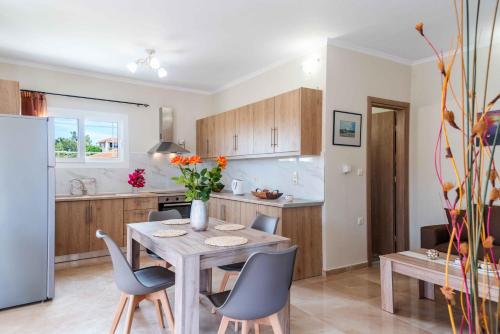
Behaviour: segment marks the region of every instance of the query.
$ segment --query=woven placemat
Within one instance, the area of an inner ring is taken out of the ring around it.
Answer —
[[[170,229],[166,230],[159,230],[151,234],[155,237],[167,238],[168,237],[176,237],[181,236],[187,234],[187,231],[178,229]]]
[[[212,237],[205,240],[205,244],[213,246],[224,247],[234,246],[246,244],[248,241],[248,239],[243,237],[235,236],[220,236],[216,237]]]
[[[169,225],[183,225],[191,223],[189,218],[183,218],[181,219],[172,219],[161,221],[162,224]]]
[[[215,226],[214,229],[221,231],[235,231],[245,229],[245,226],[240,224],[234,224],[227,223],[223,224],[220,224]]]

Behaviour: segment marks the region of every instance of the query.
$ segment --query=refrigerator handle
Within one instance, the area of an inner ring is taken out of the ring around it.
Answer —
[[[54,118],[50,117],[47,118],[48,134],[47,136],[48,140],[47,146],[48,148],[48,166],[51,167],[55,167],[56,162],[55,159],[55,150],[54,145],[55,141],[54,126]]]

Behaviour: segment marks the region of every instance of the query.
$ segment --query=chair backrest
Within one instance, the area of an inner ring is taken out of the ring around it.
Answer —
[[[233,289],[224,304],[219,308],[219,312],[224,315],[234,319],[247,320],[252,320],[266,317],[275,313],[282,309],[285,305],[288,299],[289,291],[292,281],[296,254],[298,247],[292,246],[286,250],[274,252],[260,252],[252,254],[245,264]]]
[[[111,237],[108,236],[105,232],[101,230],[96,230],[96,237],[104,240],[110,253],[112,261],[113,267],[113,274],[115,282],[119,289],[125,293],[135,295],[140,291],[144,290],[144,286],[138,281],[135,275],[128,262],[123,254],[121,250],[116,244]]]
[[[255,218],[251,225],[251,228],[272,234],[275,234],[278,224],[279,218],[275,217],[268,216],[263,214],[258,214]]]
[[[156,221],[160,221],[172,219],[179,219],[183,218],[179,211],[175,209],[170,209],[172,210],[162,211],[150,211],[148,216],[148,220],[149,222]]]

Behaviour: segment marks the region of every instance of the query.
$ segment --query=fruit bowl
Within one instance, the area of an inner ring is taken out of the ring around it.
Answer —
[[[267,189],[261,189],[257,188],[256,190],[251,192],[253,196],[254,196],[260,199],[268,199],[272,200],[280,198],[280,197],[284,194],[278,191],[280,190],[275,190],[271,191]]]

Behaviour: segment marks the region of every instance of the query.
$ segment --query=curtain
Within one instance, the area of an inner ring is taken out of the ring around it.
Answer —
[[[47,116],[47,105],[46,98],[45,94],[41,93],[34,92],[22,91],[21,94],[21,114],[27,116],[32,116],[43,117]]]

